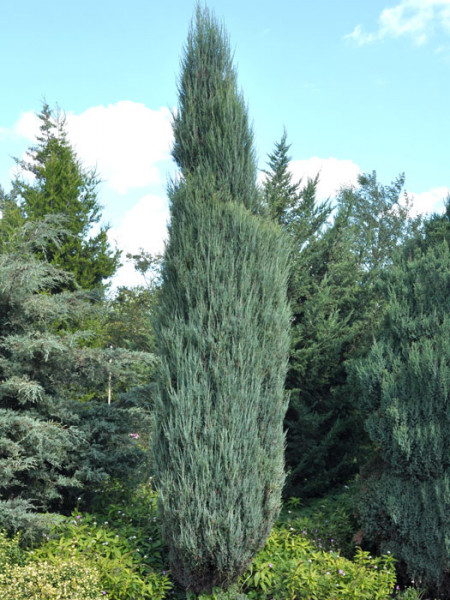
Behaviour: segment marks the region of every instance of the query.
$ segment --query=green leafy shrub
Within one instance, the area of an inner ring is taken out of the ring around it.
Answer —
[[[219,588],[214,588],[211,595],[203,594],[198,596],[192,595],[192,599],[203,600],[247,600],[250,598],[245,594],[238,590],[236,585],[232,585],[228,590],[224,590]],[[187,595],[187,600],[190,600],[189,591]]]
[[[40,562],[33,552],[28,552],[21,547],[22,536],[18,534],[11,538],[7,536],[6,532],[0,531],[0,599],[5,600],[61,600],[65,599],[76,600],[97,600],[100,596],[107,599],[106,592],[102,594],[102,590],[97,571],[78,558],[72,557],[68,560],[52,563],[45,561]]]
[[[318,549],[339,551],[339,553],[349,559],[353,557],[356,548],[353,538],[358,526],[354,513],[353,489],[348,489],[342,493],[325,497],[309,503],[304,507],[299,507],[299,499],[293,498],[288,501],[280,518],[280,522],[288,524],[307,535]]]
[[[391,554],[380,558],[373,557],[358,548],[352,562],[335,551],[325,551],[317,548],[307,535],[286,523],[274,529],[264,548],[257,556],[248,570],[243,576],[240,583],[241,590],[252,600],[268,600],[274,598],[289,600],[309,599],[314,600],[386,600],[394,589],[396,579],[395,574],[394,559]]]
[[[172,587],[167,571],[164,569],[162,547],[157,514],[155,493],[147,486],[143,486],[137,491],[133,501],[126,505],[116,504],[109,506],[106,516],[75,513],[54,531],[52,539],[34,553],[37,557],[55,563],[73,556],[83,557],[98,570],[102,587],[116,600],[132,600],[163,599]]]
[[[122,497],[118,494],[115,502],[103,508],[101,522],[107,522],[110,528],[125,539],[134,540],[135,545],[139,548],[141,557],[145,557],[145,563],[149,565],[156,570],[162,571],[167,570],[167,548],[163,545],[157,506],[157,494],[151,486],[151,482],[137,487],[132,494],[126,494]]]
[[[399,593],[396,597],[399,600],[423,600],[425,596],[424,597],[424,592],[415,588],[409,587]]]
[[[12,566],[17,565],[21,566],[25,564],[26,560],[26,553],[20,546],[20,535],[16,535],[11,539],[7,537],[6,532],[0,530],[0,571],[3,571],[8,565]]]
[[[102,588],[98,571],[94,567],[87,564],[78,557],[74,556],[69,559],[58,561],[60,562],[32,561],[25,565],[13,564],[8,564],[4,566],[0,575],[0,597],[4,600],[97,600],[108,597],[107,593]]]

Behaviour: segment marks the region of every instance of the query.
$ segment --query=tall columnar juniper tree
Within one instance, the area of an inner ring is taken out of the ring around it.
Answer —
[[[391,550],[405,567],[408,575],[420,585],[429,587],[447,599],[450,589],[450,441],[448,433],[450,428],[450,257],[448,242],[440,234],[445,233],[445,218],[439,231],[436,219],[425,231],[430,235],[431,247],[417,254],[409,245],[406,257],[392,271],[387,292],[389,304],[381,333],[369,356],[358,364],[362,404],[366,417],[366,428],[377,451],[362,477],[363,500],[361,510],[366,533],[380,543],[383,550]]]
[[[289,341],[289,311],[286,298],[288,254],[286,241],[277,225],[255,214],[254,164],[251,136],[242,99],[236,90],[236,79],[224,33],[206,10],[199,10],[186,47],[180,96],[181,110],[175,124],[175,156],[181,167],[181,180],[170,189],[171,209],[170,235],[163,263],[160,308],[156,325],[161,361],[160,395],[156,404],[155,465],[164,535],[169,545],[172,574],[184,587],[196,593],[218,586],[227,587],[240,576],[264,542],[279,511],[284,474],[283,463],[284,439],[282,424],[286,406],[284,387]],[[193,165],[188,150],[195,132],[195,146],[209,151]],[[205,79],[192,87],[188,74],[194,72]],[[196,126],[203,115],[207,114],[203,129]],[[218,163],[224,167],[221,173],[215,169]]]

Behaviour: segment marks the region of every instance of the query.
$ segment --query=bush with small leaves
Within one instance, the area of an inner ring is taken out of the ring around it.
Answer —
[[[397,593],[395,595],[396,600],[436,600],[435,598],[427,594],[425,590],[413,587],[408,587],[401,591],[398,591],[400,586],[396,586]],[[445,598],[448,596],[441,596],[441,598]]]
[[[358,527],[354,507],[354,490],[350,487],[343,492],[335,495],[330,495],[310,502],[304,506],[299,506],[297,498],[288,499],[279,521],[288,524],[297,530],[304,531],[318,549],[327,550],[338,550],[341,555],[351,559],[355,552],[356,548],[353,536]]]
[[[100,598],[108,599],[108,595],[102,587],[97,569],[87,564],[76,555],[70,558],[56,562],[40,561],[32,561],[22,566],[18,565],[6,565],[0,574],[0,597],[6,600],[100,600]]]
[[[54,537],[46,544],[35,551],[35,555],[50,562],[56,562],[67,559],[71,556],[83,557],[98,570],[102,586],[114,600],[131,600],[164,599],[172,587],[164,561],[157,514],[155,493],[147,486],[141,486],[128,505],[115,504],[110,506],[107,512],[107,516],[75,513],[53,532]]]
[[[224,590],[219,588],[213,588],[212,595],[202,594],[198,596],[192,595],[192,600],[196,599],[197,600],[249,600],[249,597],[245,594],[239,591],[236,585],[232,585],[228,590]],[[187,600],[190,600],[188,591]]]
[[[140,555],[145,558],[145,563],[151,566],[157,572],[167,571],[168,560],[167,555],[168,551],[161,538],[160,523],[157,507],[157,495],[149,482],[139,486],[134,491],[123,496],[118,495],[115,502],[105,506],[98,516],[98,522],[107,522],[110,529],[112,529],[124,539],[133,540],[135,544],[140,550]]]

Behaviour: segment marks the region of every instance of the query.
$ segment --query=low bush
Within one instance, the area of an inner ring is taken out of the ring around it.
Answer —
[[[301,506],[299,499],[293,498],[287,501],[279,522],[288,524],[297,530],[304,531],[318,549],[339,551],[339,553],[347,558],[352,558],[356,550],[353,537],[358,528],[358,524],[355,516],[354,506],[353,489],[346,488],[342,493],[329,496],[309,502],[306,506]]]
[[[95,568],[86,564],[81,558],[72,556],[68,559],[54,563],[34,560],[33,553],[26,552],[19,546],[20,540],[19,534],[9,540],[4,532],[0,532],[0,599],[5,600],[97,600],[108,597],[100,582],[99,574]]]
[[[396,580],[394,560],[391,554],[377,559],[360,549],[357,550],[352,562],[335,551],[327,551],[320,549],[309,539],[306,532],[285,524],[274,528],[264,549],[259,553],[246,573],[242,576],[240,588],[251,600],[268,600],[274,598],[286,600],[386,600],[394,590]]]
[[[119,489],[114,496],[115,503],[103,506],[102,514],[75,513],[55,528],[50,539],[42,546],[28,553],[19,547],[19,537],[10,539],[0,532],[0,598],[7,600],[97,600],[104,597],[113,600],[162,600],[191,597],[172,583],[167,568],[167,550],[162,543],[155,494],[150,485],[142,485],[131,495],[122,496]],[[199,600],[384,600],[393,596],[399,600],[419,600],[425,596],[412,588],[400,591],[396,585],[393,555],[375,558],[353,545],[350,534],[355,530],[344,498],[330,498],[301,509],[292,501],[274,528],[264,548],[258,554],[237,585],[227,590],[214,589],[212,595],[191,596]],[[342,547],[349,555],[354,554],[352,561],[342,555]]]
[[[247,600],[250,598],[245,594],[238,590],[236,585],[233,585],[226,591],[219,588],[214,588],[211,595],[202,594],[198,596],[192,595],[192,600]],[[191,600],[189,592],[186,597],[186,600]]]
[[[424,600],[425,596],[423,591],[412,588],[410,587],[406,589],[400,592],[399,591],[397,596],[396,594],[396,599],[399,600]]]
[[[9,566],[13,566],[17,565],[21,566],[26,563],[27,554],[20,546],[20,535],[18,534],[12,538],[9,539],[5,531],[0,531],[0,571],[4,571]]]
[[[98,571],[102,587],[115,600],[132,600],[163,599],[173,586],[163,565],[162,546],[156,509],[155,493],[147,486],[141,486],[136,493],[132,502],[126,506],[116,504],[109,507],[106,516],[75,513],[54,531],[51,540],[34,552],[35,558],[57,564],[72,557],[82,557]]]
[[[102,588],[98,571],[78,558],[73,557],[70,559],[61,561],[57,563],[52,563],[44,561],[33,561],[22,566],[18,565],[8,565],[0,574],[0,595],[3,600],[94,600],[107,599],[108,595]]]

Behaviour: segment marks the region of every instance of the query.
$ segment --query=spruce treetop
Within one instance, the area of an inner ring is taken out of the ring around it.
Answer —
[[[275,149],[268,157],[268,170],[262,170],[267,177],[264,187],[264,201],[271,218],[282,225],[286,223],[287,212],[298,199],[300,190],[300,181],[294,183],[288,169],[291,158],[288,153],[291,145],[287,143],[287,132],[284,130],[281,140],[275,144]]]
[[[268,157],[267,169],[262,172],[267,176],[262,189],[264,207],[270,217],[282,227],[293,239],[298,249],[302,249],[305,243],[318,236],[331,213],[330,203],[326,201],[319,204],[316,200],[316,192],[319,179],[318,174],[314,179],[309,178],[305,184],[300,180],[294,181],[288,165],[291,160],[289,153],[290,146],[287,142],[287,132],[284,130],[281,140],[275,144],[275,149]]]
[[[39,221],[50,214],[63,216],[67,234],[59,247],[52,243],[46,248],[45,257],[52,263],[72,273],[76,284],[86,289],[91,289],[102,285],[104,280],[113,275],[119,266],[120,252],[112,250],[107,237],[108,226],[101,226],[99,232],[93,235],[92,228],[98,224],[101,218],[101,206],[98,201],[98,191],[99,179],[95,169],[85,169],[67,138],[65,116],[54,112],[45,103],[38,116],[40,123],[40,131],[35,145],[28,149],[26,160],[17,161],[23,173],[31,173],[35,178],[30,182],[20,175],[13,183],[13,193],[9,196],[6,217],[0,225],[0,240],[7,241],[10,236],[10,230],[19,227],[22,223]]]

